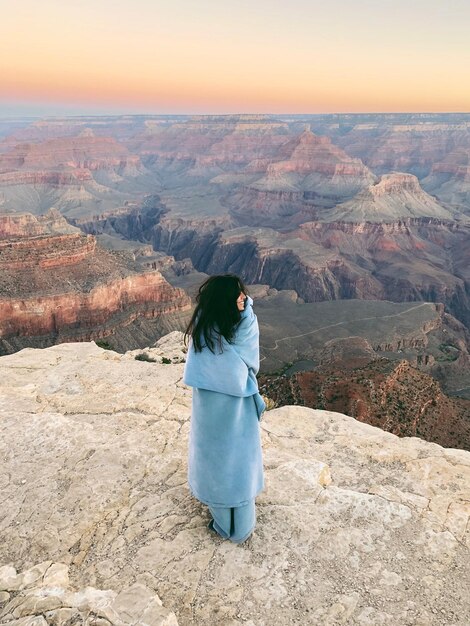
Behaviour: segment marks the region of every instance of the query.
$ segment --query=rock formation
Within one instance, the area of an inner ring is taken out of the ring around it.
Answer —
[[[94,338],[113,336],[115,346],[132,345],[132,323],[139,324],[142,318],[154,319],[153,329],[135,331],[140,336],[135,345],[161,335],[162,328],[168,329],[161,321],[166,317],[173,317],[177,328],[181,327],[180,315],[190,310],[190,300],[182,290],[172,288],[158,271],[143,271],[124,254],[113,253],[97,247],[95,236],[83,234],[53,211],[38,219],[31,215],[0,216],[0,267],[1,271],[0,290],[0,349],[4,354],[29,345],[43,346],[65,341],[88,341]]]
[[[141,185],[145,180],[145,188],[149,191],[161,185],[144,167],[138,155],[131,154],[127,148],[111,137],[95,136],[92,130],[84,129],[78,136],[57,137],[34,143],[27,143],[15,145],[0,153],[0,202],[6,210],[13,211],[20,209],[40,213],[54,205],[66,213],[75,208],[81,213],[94,209],[119,205],[142,191]]]
[[[414,175],[397,172],[393,172],[382,176],[377,183],[360,192],[352,199],[344,203],[339,204],[329,211],[321,212],[321,221],[341,221],[361,223],[366,222],[395,222],[401,219],[412,218],[429,217],[444,220],[453,220],[455,214],[441,205],[421,188],[418,180]]]
[[[247,166],[252,160],[273,155],[278,147],[289,140],[289,131],[287,123],[262,115],[228,115],[224,116],[194,116],[186,121],[169,124],[149,123],[144,132],[136,136],[130,143],[131,148],[139,154],[148,166],[159,172],[184,169],[185,176],[201,176],[207,178],[227,170],[232,171],[234,166],[241,167]]]
[[[449,153],[464,147],[470,147],[470,126],[468,115],[440,115],[418,115],[379,115],[360,118],[361,116],[342,116],[344,123],[344,132],[338,132],[337,118],[336,125],[320,123],[320,132],[327,134],[349,154],[359,158],[376,173],[381,174],[395,170],[408,172],[416,175],[420,178],[427,176],[436,164],[446,158]]]
[[[18,128],[12,128],[0,144],[3,153],[21,144],[32,143],[39,143],[53,139],[76,136],[88,129],[102,126],[103,118],[72,117],[72,118],[51,117],[47,119],[27,120]]]
[[[470,322],[470,303],[468,299],[470,279],[468,262],[469,248],[467,241],[470,232],[468,223],[459,224],[448,220],[443,221],[431,218],[401,220],[388,224],[334,222],[330,224],[318,222],[305,223],[298,229],[299,236],[336,254],[340,265],[344,268],[340,282],[344,285],[350,285],[355,297],[371,297],[358,294],[356,285],[365,285],[368,292],[374,287],[374,298],[401,301],[420,299],[446,304],[451,313],[469,326]]]
[[[421,300],[445,304],[449,312],[470,327],[470,257],[467,191],[470,120],[469,115],[400,115],[284,116],[279,119],[269,116],[150,116],[40,120],[0,141],[0,204],[6,212],[29,211],[39,215],[55,205],[86,233],[137,241],[181,261],[189,258],[199,272],[235,271],[248,282],[268,284],[277,289],[294,290],[307,302],[356,298],[372,300],[412,301]],[[437,182],[424,188],[442,199],[438,200],[425,193],[412,174],[388,171],[392,168],[422,176],[429,173],[432,163]],[[445,195],[446,186],[458,183],[462,185]],[[368,168],[375,162],[376,172]]]
[[[28,213],[18,213],[0,214],[0,239],[4,244],[6,240],[39,235],[68,234],[79,234],[80,230],[68,223],[56,209],[50,209],[46,214],[35,217]]]
[[[261,421],[266,487],[257,502],[257,528],[246,544],[233,545],[208,532],[209,511],[190,495],[186,481],[186,456],[191,394],[181,381],[183,365],[176,363],[183,354],[179,337],[172,336],[147,351],[157,362],[140,362],[133,357],[103,350],[92,343],[64,344],[40,351],[28,349],[0,359],[2,437],[0,441],[2,503],[0,518],[0,582],[1,620],[12,626],[58,624],[87,615],[90,624],[175,624],[172,612],[180,626],[295,623],[322,626],[326,624],[467,626],[470,615],[467,581],[469,576],[469,506],[470,454],[412,438],[401,438],[335,412],[288,406],[268,412]]]
[[[306,221],[295,230],[284,232],[280,229],[248,226],[234,227],[235,218],[222,209],[200,209],[202,198],[187,193],[185,197],[158,203],[145,209],[130,210],[80,222],[80,226],[88,233],[116,232],[125,237],[135,238],[144,243],[152,243],[155,249],[173,256],[178,260],[190,258],[197,271],[208,273],[221,272],[238,272],[247,283],[262,283],[278,289],[293,289],[307,302],[354,298],[374,300],[409,301],[420,300],[444,303],[452,314],[468,326],[470,322],[470,267],[469,224],[448,219],[424,218],[401,218],[389,223],[376,222]],[[190,209],[191,201],[195,207],[192,215]]]
[[[434,164],[429,174],[423,181],[423,186],[442,200],[456,207],[464,213],[470,214],[470,140],[468,147],[457,149],[448,153],[442,161]]]
[[[318,407],[344,413],[364,422],[401,436],[417,436],[444,446],[470,450],[470,400],[446,397],[438,383],[431,376],[413,367],[406,361],[394,361],[379,357],[365,339],[356,336],[331,341],[326,344],[318,366],[313,371],[296,373],[291,376],[263,377],[261,387],[265,394],[272,398],[276,405],[296,404],[314,408]]]
[[[335,350],[338,371],[343,371],[352,358],[355,337],[361,342],[359,347],[362,353],[364,342],[369,347],[359,360],[353,358],[353,367],[368,363],[371,354],[395,362],[406,360],[412,366],[437,380],[445,394],[470,399],[470,334],[463,324],[445,312],[443,305],[420,302],[394,303],[386,301],[347,300],[306,303],[292,291],[277,291],[261,285],[250,286],[250,292],[254,298],[261,331],[261,374],[278,376],[284,374],[287,392],[279,391],[284,403],[293,397],[290,378],[294,373],[313,370],[322,363],[328,350]],[[348,394],[344,394],[344,405],[333,408],[349,414]],[[185,278],[176,282],[177,286],[187,285],[189,281]],[[446,420],[453,418],[450,404]],[[456,406],[456,415],[461,409]],[[345,372],[344,381],[349,376]]]
[[[144,585],[137,583],[118,593],[108,590],[100,590],[89,586],[74,592],[70,584],[69,568],[66,564],[44,561],[18,574],[13,566],[0,567],[0,624],[12,626],[37,626],[77,624],[85,624],[93,626],[179,626],[175,614],[163,607],[159,597]]]
[[[111,168],[121,168],[140,165],[138,157],[130,155],[127,149],[111,138],[105,137],[97,137],[90,131],[74,137],[63,137],[52,139],[37,143],[20,144],[0,156],[0,173],[18,169],[26,171],[41,169],[51,170],[63,168],[95,170]]]
[[[314,192],[319,196],[327,196],[330,192],[335,198],[347,195],[353,195],[360,189],[374,181],[374,175],[364,166],[360,160],[349,157],[343,150],[332,144],[329,138],[317,136],[309,130],[305,131],[281,147],[274,158],[267,164],[265,176],[250,185],[256,189],[281,190],[294,190],[301,189]]]
[[[231,189],[226,201],[235,215],[245,223],[254,226],[266,225],[285,229],[286,221],[291,225],[299,224],[310,219],[314,219],[318,208],[333,206],[344,200],[348,199],[375,181],[375,177],[360,160],[351,158],[326,137],[318,137],[309,130],[305,130],[280,147],[274,155],[256,159],[246,167],[246,173],[252,175],[243,181],[236,177],[217,177],[214,182],[238,182],[239,189]]]

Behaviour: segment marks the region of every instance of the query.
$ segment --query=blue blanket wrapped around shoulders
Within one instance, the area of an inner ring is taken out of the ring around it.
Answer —
[[[259,410],[259,416],[265,408],[264,403],[258,392],[258,386],[256,376],[259,370],[259,330],[257,318],[253,310],[253,301],[248,295],[245,308],[241,313],[241,320],[235,332],[232,343],[227,342],[222,336],[222,352],[216,342],[215,354],[205,346],[200,353],[195,351],[191,342],[188,352],[183,379],[183,382],[189,386],[240,397],[245,397],[256,395],[255,401]]]
[[[183,381],[193,388],[193,394],[188,457],[188,480],[192,493],[202,502],[212,507],[238,507],[246,505],[263,489],[264,483],[259,418],[266,407],[259,393],[256,377],[259,367],[259,334],[257,318],[252,309],[253,299],[248,298],[232,343],[222,339],[222,352],[216,343],[215,354],[205,345],[201,352],[196,352],[191,342],[188,352]]]

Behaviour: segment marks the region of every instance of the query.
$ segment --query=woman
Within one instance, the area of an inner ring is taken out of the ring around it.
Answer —
[[[237,544],[245,541],[253,531],[255,524],[255,498],[264,486],[259,420],[266,406],[259,394],[256,377],[259,367],[259,332],[257,319],[252,307],[253,302],[241,280],[236,275],[211,276],[200,287],[196,300],[197,304],[184,338],[191,337],[183,380],[193,388],[193,392],[188,464],[188,482],[194,496],[208,506],[213,518],[208,527]]]

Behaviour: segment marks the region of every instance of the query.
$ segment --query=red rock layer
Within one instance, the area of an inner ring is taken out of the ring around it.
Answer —
[[[371,130],[355,129],[343,137],[338,137],[337,141],[342,145],[349,154],[359,157],[374,171],[383,172],[392,170],[421,172],[421,175],[427,175],[436,164],[446,159],[449,152],[463,148],[468,150],[470,143],[468,131],[449,128],[449,126],[419,125],[415,126],[397,126],[378,128],[371,134]]]
[[[260,389],[279,406],[292,403],[344,413],[364,422],[401,436],[418,436],[443,446],[470,449],[470,400],[446,397],[438,383],[428,375],[414,368],[406,360],[398,363],[382,358],[365,364],[351,362],[342,367],[340,363],[328,366],[321,366],[314,371],[297,373],[290,377],[265,377],[260,379]]]
[[[86,235],[67,224],[57,211],[52,210],[38,218],[31,215],[13,216],[0,216],[0,275],[0,350],[11,351],[12,346],[23,347],[25,343],[17,340],[22,337],[44,338],[47,345],[60,341],[88,340],[108,335],[140,318],[152,318],[190,309],[190,300],[183,290],[172,287],[158,271],[141,271],[127,254],[113,253],[99,248],[94,235]]]
[[[72,234],[41,236],[34,238],[21,239],[17,241],[6,241],[0,242],[0,271],[38,267],[44,269],[74,265],[95,252],[96,246],[96,239],[92,235]]]
[[[0,215],[0,239],[5,239],[25,236],[25,234],[32,236],[44,234],[45,230],[43,224],[36,219],[30,214],[22,214],[10,213],[12,214]]]
[[[317,136],[309,131],[304,131],[301,135],[293,139],[281,147],[276,156],[276,162],[270,164],[267,169],[268,177],[284,172],[295,172],[301,174],[318,173],[327,177],[340,176],[363,177],[372,182],[373,176],[360,160],[352,158],[336,145],[332,144],[330,138]]]
[[[139,317],[151,318],[181,310],[190,310],[190,301],[182,290],[171,287],[159,272],[147,272],[140,275],[127,276],[94,287],[88,293],[66,292],[62,294],[44,295],[33,295],[28,298],[0,298],[0,338],[5,339],[12,336],[30,336],[59,335],[59,341],[87,341],[112,334],[116,326],[126,326]]]
[[[73,232],[80,232],[77,228],[70,226],[57,209],[52,208],[43,215],[35,216],[29,213],[16,213],[0,214],[0,240],[5,239],[14,239],[24,237],[30,237],[38,235],[52,234],[55,232],[66,234]]]
[[[288,141],[288,125],[281,122],[269,122],[263,117],[256,119],[245,116],[226,116],[218,119],[194,119],[185,123],[175,123],[168,127],[154,126],[129,145],[143,155],[152,155],[166,161],[188,161],[199,167],[221,166],[234,164],[246,165],[251,161],[261,157],[272,156],[280,146]]]
[[[6,171],[19,168],[30,169],[37,169],[54,168],[65,166],[76,168],[95,169],[111,166],[119,165],[123,160],[127,160],[130,156],[127,150],[112,138],[88,136],[80,136],[76,137],[63,137],[34,144],[18,144],[14,149],[0,157],[0,171]],[[133,157],[137,162],[139,157]]]
[[[88,169],[78,168],[74,170],[65,172],[49,171],[19,171],[0,173],[0,185],[5,186],[20,185],[24,184],[31,185],[46,185],[54,187],[58,187],[72,185],[78,185],[83,182],[93,180],[92,174]]]
[[[410,269],[417,260],[422,257],[428,259],[437,253],[433,245],[444,246],[448,242],[460,241],[465,242],[468,237],[468,228],[455,223],[431,218],[425,219],[415,219],[407,218],[391,223],[372,223],[334,222],[330,223],[314,222],[308,222],[301,225],[296,233],[299,238],[316,243],[327,249],[332,248],[339,248],[343,255],[349,255],[360,254],[366,258],[370,258],[377,262],[389,261],[391,265],[403,260],[404,256],[409,257]],[[394,256],[398,251],[402,255],[398,259]]]
[[[140,159],[137,155],[131,155],[126,148],[110,137],[94,137],[91,133],[78,136],[54,138],[40,143],[19,144],[7,152],[0,155],[0,186],[27,185],[41,185],[54,188],[80,185],[85,182],[93,182],[93,172],[102,170],[109,171],[113,174],[135,176],[144,171]]]

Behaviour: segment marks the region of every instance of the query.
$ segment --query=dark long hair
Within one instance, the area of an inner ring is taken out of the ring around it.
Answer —
[[[238,276],[231,274],[210,276],[199,288],[196,298],[196,306],[185,333],[185,341],[191,336],[195,351],[200,352],[205,344],[214,354],[216,342],[222,351],[222,337],[231,344],[235,330],[241,319],[241,314],[238,309],[236,301],[241,292],[247,293],[246,287]]]

